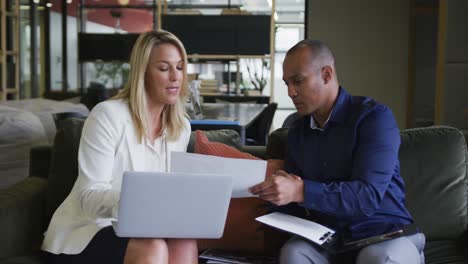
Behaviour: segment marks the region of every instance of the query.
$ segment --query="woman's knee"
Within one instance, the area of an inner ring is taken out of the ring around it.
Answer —
[[[193,251],[197,252],[198,250],[197,244],[197,240],[191,239],[168,239],[167,241],[167,245],[169,249],[169,251],[176,250],[189,251]]]
[[[127,248],[125,258],[125,263],[167,263],[168,257],[168,247],[166,241],[163,239],[130,239]]]
[[[198,263],[198,252],[197,241],[192,239],[169,239],[167,240],[169,255],[169,262],[172,263],[184,263],[182,264]]]

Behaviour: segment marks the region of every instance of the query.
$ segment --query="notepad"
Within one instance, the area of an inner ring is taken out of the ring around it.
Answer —
[[[278,229],[298,235],[307,239],[327,250],[333,253],[339,253],[359,249],[372,244],[392,239],[403,236],[414,234],[418,232],[417,227],[413,224],[407,225],[402,228],[386,233],[353,241],[344,241],[340,235],[333,230],[315,222],[297,217],[278,212],[276,212],[255,218],[256,220],[263,223]]]
[[[332,237],[335,231],[315,222],[293,216],[286,214],[277,212],[255,218],[256,220],[263,223],[277,228],[286,231],[296,234],[306,238],[319,245],[321,245]]]

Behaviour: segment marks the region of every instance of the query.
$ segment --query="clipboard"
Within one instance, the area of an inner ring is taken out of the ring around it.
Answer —
[[[403,236],[414,234],[418,232],[418,230],[415,224],[406,225],[402,228],[390,232],[357,240],[344,240],[340,234],[329,228],[315,222],[278,212],[273,213],[256,218],[256,220],[263,223],[278,229],[303,237],[307,239],[328,251],[334,254],[338,253],[342,253],[359,249],[375,243],[381,242]]]

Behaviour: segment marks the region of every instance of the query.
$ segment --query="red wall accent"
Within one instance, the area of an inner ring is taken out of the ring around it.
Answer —
[[[133,32],[137,33],[151,30],[153,27],[153,16],[151,8],[147,9],[118,8],[120,9],[112,9],[116,12],[121,12],[120,23],[120,29],[129,32]],[[111,9],[88,9],[82,9],[86,13],[87,21],[88,21],[112,27],[115,27],[117,22],[117,18],[111,16]],[[79,0],[72,0],[72,4],[68,4],[68,9],[67,11],[69,16],[78,17],[78,4]],[[119,4],[117,0],[86,0],[86,4],[107,5],[117,5]],[[51,0],[52,5],[51,10],[53,12],[61,13],[61,6],[62,0]],[[130,0],[129,5],[146,5],[144,1],[140,0]]]

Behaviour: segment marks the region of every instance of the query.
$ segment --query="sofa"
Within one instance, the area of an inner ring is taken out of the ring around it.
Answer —
[[[45,131],[49,143],[53,142],[55,136],[56,130],[53,114],[58,113],[69,112],[73,112],[80,113],[84,115],[89,114],[89,110],[84,104],[78,103],[74,103],[66,101],[59,101],[41,98],[33,98],[35,99],[30,99],[7,101],[0,103],[0,106],[4,106],[17,109],[17,110],[24,111],[32,113],[37,116],[41,123]]]
[[[405,130],[401,132],[402,144],[400,150],[401,171],[406,184],[407,196],[407,205],[420,229],[426,234],[427,244],[425,249],[426,263],[468,263],[468,211],[467,178],[468,154],[464,136],[458,129],[447,127],[431,127]],[[45,263],[39,251],[43,233],[55,209],[67,195],[75,180],[77,173],[77,152],[83,120],[72,118],[63,121],[58,129],[53,146],[46,146],[33,149],[31,156],[30,177],[5,190],[0,190],[0,263]],[[270,134],[267,147],[254,147],[242,146],[238,135],[232,131],[204,131],[210,141],[218,141],[265,159],[284,159],[287,136],[287,128],[281,128]],[[280,244],[285,237],[269,231],[255,229],[251,232],[264,232],[259,242],[265,244],[264,250],[277,255]],[[194,140],[192,138],[188,151],[193,151]],[[212,241],[211,246],[216,245],[216,241]],[[246,211],[250,205],[245,203]],[[233,244],[233,248],[222,248],[237,250]]]
[[[80,113],[85,115],[90,112],[84,105],[38,98],[37,99],[19,100],[0,102],[0,190],[9,187],[16,183],[21,181],[28,177],[30,157],[30,149],[42,144],[51,144],[54,140],[56,129],[54,122],[53,113],[70,112]]]

